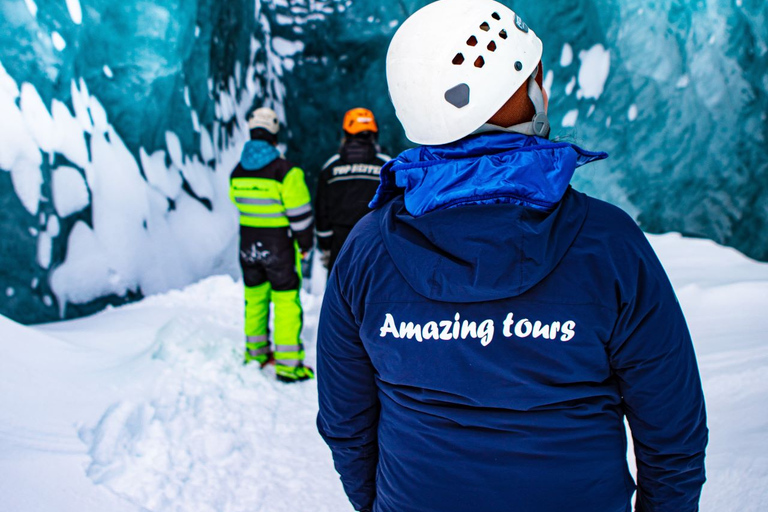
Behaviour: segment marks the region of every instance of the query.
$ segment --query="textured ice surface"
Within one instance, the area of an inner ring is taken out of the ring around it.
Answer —
[[[225,195],[226,178],[246,137],[244,116],[252,104],[271,104],[287,124],[284,137],[288,156],[305,167],[311,186],[321,165],[338,147],[342,114],[354,105],[372,108],[379,117],[383,149],[393,155],[408,146],[387,96],[383,62],[389,40],[401,22],[426,1],[381,2],[372,0],[152,1],[4,0],[0,5],[0,167],[0,204],[4,215],[0,229],[0,289],[14,289],[13,295],[0,295],[0,312],[25,322],[79,315],[192,281],[214,272],[235,272],[236,216]],[[763,0],[697,2],[592,0],[531,2],[507,1],[543,39],[553,136],[612,154],[609,160],[581,169],[574,186],[626,208],[648,232],[677,231],[732,245],[752,256],[768,260],[768,4]],[[59,234],[53,237],[47,227],[50,216],[58,216]],[[53,178],[63,170],[67,185]]]
[[[590,149],[607,151],[612,158],[579,170],[573,184],[590,194],[619,204],[633,215],[647,232],[677,231],[710,238],[735,247],[755,258],[768,259],[768,2],[757,0],[694,2],[635,0],[612,2],[605,0],[554,1],[542,2],[507,1],[543,39],[553,136],[573,141]],[[427,2],[420,1],[380,2],[355,0],[325,25],[300,31],[306,47],[293,72],[283,78],[287,88],[286,110],[294,137],[292,150],[314,172],[338,143],[338,123],[346,107],[368,105],[381,117],[383,146],[395,154],[406,144],[387,97],[383,61],[390,37],[407,14]]]
[[[84,6],[77,0],[55,1],[10,0],[0,3],[0,170],[0,203],[4,213],[0,230],[0,286],[14,291],[1,297],[0,311],[18,320],[30,322],[89,313],[109,303],[119,303],[193,282],[212,273],[236,272],[237,216],[227,197],[228,177],[247,138],[246,113],[255,104],[273,105],[284,118],[282,78],[288,57],[302,51],[303,43],[291,34],[272,38],[275,11],[289,10],[272,2],[225,2],[125,1],[96,0]],[[322,3],[305,9],[308,15],[324,8]]]

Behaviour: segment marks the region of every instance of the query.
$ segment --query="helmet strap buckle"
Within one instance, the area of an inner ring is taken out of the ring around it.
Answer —
[[[544,112],[537,112],[534,116],[531,122],[531,126],[533,134],[539,137],[548,138],[550,131],[550,123],[547,114]]]

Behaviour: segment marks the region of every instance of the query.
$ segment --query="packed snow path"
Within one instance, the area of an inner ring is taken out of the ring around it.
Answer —
[[[240,511],[351,510],[332,466],[331,455],[315,431],[316,383],[285,385],[275,382],[274,371],[242,366],[242,288],[228,276],[210,278],[184,290],[150,298],[88,318],[30,329],[0,318],[0,509],[12,511]],[[768,510],[768,383],[764,377],[768,368],[768,265],[755,263],[735,252],[709,242],[668,235],[651,239],[673,281],[695,340],[707,399],[711,437],[708,453],[708,479],[702,500],[702,512]],[[303,294],[308,362],[314,364],[316,331],[321,295]]]

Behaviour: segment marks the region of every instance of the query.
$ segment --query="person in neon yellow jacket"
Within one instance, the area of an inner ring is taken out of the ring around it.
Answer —
[[[276,113],[267,107],[254,110],[248,121],[252,139],[244,147],[240,163],[230,176],[230,197],[240,212],[240,259],[245,287],[245,330],[246,340],[245,363],[256,362],[263,367],[274,360],[278,380],[286,382],[296,382],[314,378],[313,370],[303,364],[305,352],[300,337],[302,326],[302,309],[299,294],[301,280],[300,259],[313,245],[313,217],[309,193],[302,169],[282,157],[276,146],[279,123]],[[270,345],[268,329],[270,302],[274,304],[274,352]]]

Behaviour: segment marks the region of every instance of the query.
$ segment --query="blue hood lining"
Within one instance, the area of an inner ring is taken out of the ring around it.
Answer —
[[[424,146],[408,150],[386,164],[381,170],[381,183],[369,207],[376,209],[398,195],[404,195],[406,207],[410,215],[419,216],[434,211],[469,204],[492,204],[509,203],[550,211],[562,198],[576,168],[591,162],[607,158],[607,153],[587,151],[568,142],[551,142],[546,139],[511,133],[497,132],[468,137],[454,143],[440,146]]]
[[[247,170],[257,170],[265,167],[280,157],[280,151],[273,145],[263,140],[251,140],[246,143],[241,154],[241,166]]]

